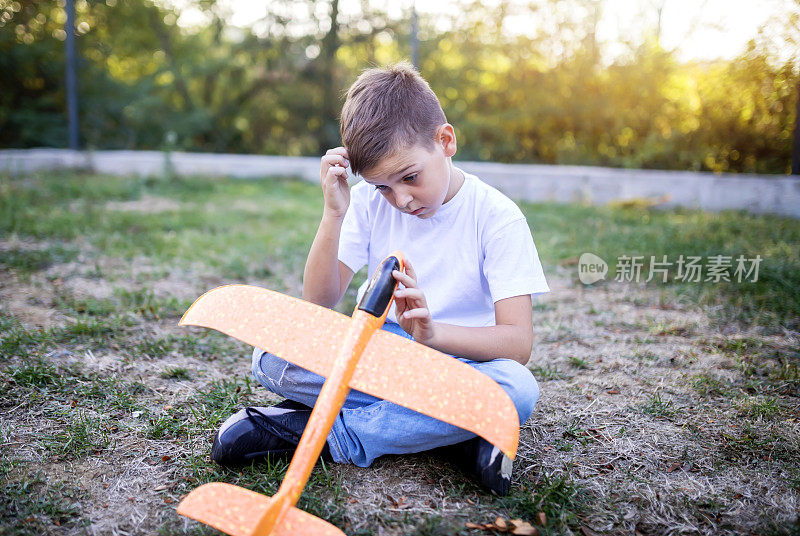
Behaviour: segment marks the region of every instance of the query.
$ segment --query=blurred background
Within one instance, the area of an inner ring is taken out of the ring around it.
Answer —
[[[459,159],[485,161],[782,174],[791,172],[800,80],[800,0],[729,1],[721,0],[485,0],[477,2],[442,2],[362,0],[303,0],[255,2],[242,0],[81,0],[74,2],[79,131],[76,142],[84,149],[152,149],[280,155],[317,155],[340,143],[337,120],[345,90],[362,69],[406,58],[415,62],[438,96],[459,137]],[[66,77],[67,13],[73,0],[0,0],[0,148],[69,147]]]

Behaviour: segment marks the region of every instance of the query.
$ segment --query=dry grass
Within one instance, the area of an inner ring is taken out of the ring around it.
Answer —
[[[553,292],[542,299],[545,311],[536,312],[536,348],[530,364],[540,380],[542,397],[531,420],[523,427],[512,498],[501,500],[486,494],[446,463],[428,455],[385,457],[367,469],[339,465],[327,468],[332,485],[318,486],[313,498],[351,533],[404,534],[417,530],[446,533],[464,528],[464,522],[490,523],[497,515],[533,521],[540,508],[551,507],[550,524],[562,533],[586,527],[600,533],[748,534],[796,524],[800,499],[798,400],[796,379],[786,384],[786,394],[751,394],[740,364],[742,357],[724,352],[718,347],[748,335],[716,340],[702,313],[661,303],[651,291],[615,285],[587,289],[573,286],[568,279],[552,277]],[[245,477],[212,468],[206,459],[216,424],[227,415],[220,412],[208,423],[193,421],[186,409],[216,381],[245,376],[248,350],[234,343],[205,358],[175,348],[155,358],[129,351],[144,341],[185,335],[172,318],[138,318],[106,347],[95,342],[56,344],[42,359],[60,373],[78,368],[83,375],[114,379],[116,387],[138,383],[144,387],[129,407],[114,408],[89,396],[42,394],[11,379],[25,361],[12,358],[3,364],[3,378],[9,388],[0,423],[5,451],[27,471],[42,471],[50,487],[65,483],[77,497],[77,514],[59,527],[43,519],[35,531],[70,534],[154,533],[181,533],[195,526],[174,515],[175,502],[198,482],[216,478],[243,483],[260,479],[258,466]],[[3,279],[2,294],[32,297],[31,315],[17,302],[4,302],[4,311],[20,318],[41,318],[26,327],[49,326],[61,314],[52,302],[58,294],[81,297],[88,286],[79,275],[59,274],[56,285],[45,275],[22,282],[12,276]],[[52,439],[82,416],[106,436],[79,457],[54,449]],[[530,494],[556,477],[578,492],[571,501],[557,497],[549,504],[532,504]],[[798,347],[797,333],[756,339],[787,356]],[[153,424],[176,415],[177,437],[152,438]],[[268,403],[279,400],[254,385],[235,402]],[[187,300],[204,289],[181,288]],[[727,385],[724,395],[703,386]],[[774,395],[774,409],[762,402]],[[66,380],[91,384],[91,378]]]

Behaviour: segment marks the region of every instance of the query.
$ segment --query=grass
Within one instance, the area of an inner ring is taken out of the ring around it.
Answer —
[[[738,488],[771,474],[784,488],[800,491],[792,424],[800,394],[800,354],[785,331],[800,328],[800,221],[750,214],[520,203],[532,228],[546,273],[569,278],[582,299],[556,296],[534,302],[534,318],[541,333],[535,359],[528,365],[543,388],[533,424],[524,426],[511,494],[501,499],[490,495],[440,461],[420,457],[407,472],[397,468],[407,457],[385,461],[368,469],[318,463],[299,506],[354,534],[478,534],[463,523],[519,518],[533,523],[541,511],[548,517],[542,535],[574,533],[632,533],[635,527],[623,517],[632,508],[643,520],[644,533],[664,533],[692,518],[703,524],[696,532],[745,533],[739,525],[716,524],[715,518],[736,507],[719,492],[696,504],[670,480],[697,466],[701,482],[737,472],[750,477],[732,483]],[[212,530],[179,521],[173,510],[181,496],[204,482],[225,481],[272,495],[286,472],[287,460],[273,459],[237,470],[222,469],[209,460],[210,441],[221,422],[244,405],[268,405],[278,401],[250,378],[248,348],[215,331],[176,327],[178,319],[200,292],[221,283],[246,282],[298,295],[304,262],[322,207],[317,185],[285,179],[262,180],[119,178],[69,173],[41,173],[18,179],[0,175],[0,274],[17,293],[35,292],[35,303],[0,302],[0,408],[7,413],[0,425],[0,534],[53,533],[55,520],[77,533],[89,520],[85,502],[110,501],[106,533],[215,534]],[[610,262],[610,280],[620,255],[644,255],[646,273],[650,256],[762,255],[757,283],[615,283],[579,284],[574,258],[589,251]],[[38,456],[52,461],[48,469],[95,464],[112,468],[105,477],[118,483],[133,474],[144,491],[164,485],[155,502],[134,507],[124,494],[115,502],[91,490],[91,477],[78,475],[68,484],[39,470]],[[385,494],[427,497],[433,505],[417,510],[388,511]],[[350,314],[358,285],[368,274],[360,271],[337,310]],[[712,331],[682,317],[684,307],[706,313]],[[145,529],[114,525],[146,513]],[[431,485],[413,479],[427,473],[435,476]],[[776,534],[790,525],[774,516]],[[708,464],[689,448],[706,449]],[[673,367],[668,364],[674,356],[691,356]],[[46,310],[46,321],[36,321],[35,311]],[[160,468],[156,482],[144,469]],[[666,438],[655,448],[649,443],[655,436]],[[636,314],[622,314],[615,300]],[[680,458],[680,469],[664,473]],[[586,477],[580,466],[597,468]]]
[[[183,412],[177,411],[173,408],[156,413],[148,413],[147,419],[148,425],[145,431],[145,438],[156,440],[169,439],[175,439],[186,436],[188,431],[188,426],[186,416]]]
[[[46,331],[41,329],[27,329],[14,319],[5,318],[3,324],[3,330],[0,334],[0,358],[8,358],[15,355],[22,357],[26,357],[32,347],[39,345],[45,341],[48,335]]]
[[[569,356],[568,359],[572,366],[578,369],[584,369],[588,367],[588,362],[583,359],[576,356]]]
[[[671,399],[665,399],[660,392],[656,392],[648,395],[648,401],[641,406],[642,411],[657,418],[667,418],[672,416],[675,414],[676,410]]]
[[[191,375],[188,369],[183,367],[167,367],[161,375],[162,378],[166,379],[185,380],[191,380]]]
[[[528,488],[514,490],[510,495],[498,500],[499,505],[507,509],[510,518],[535,519],[539,512],[544,512],[551,526],[573,526],[577,524],[579,518],[590,506],[589,498],[585,493],[568,475],[560,474],[548,475],[544,474]]]
[[[776,415],[779,411],[778,399],[774,397],[756,397],[748,396],[737,401],[740,411],[747,417],[758,419],[770,418]]]
[[[50,530],[55,526],[64,525],[79,518],[80,512],[73,501],[78,498],[82,495],[63,482],[48,482],[47,478],[40,472],[28,474],[25,462],[8,457],[0,454],[0,531],[6,536],[20,536],[34,534],[42,534]]]
[[[49,172],[25,182],[0,175],[0,235],[38,240],[66,240],[87,239],[107,254],[129,260],[148,258],[161,263],[205,263],[230,281],[257,279],[282,287],[280,273],[301,274],[307,248],[313,236],[322,204],[316,185],[285,179],[270,179],[268,188],[263,181],[224,181],[201,178],[158,180],[143,178],[118,179],[100,176]],[[674,299],[688,300],[713,309],[719,322],[757,323],[774,332],[782,326],[797,329],[800,322],[800,268],[800,222],[773,216],[757,216],[736,210],[716,214],[686,209],[663,211],[651,209],[519,203],[533,231],[542,260],[548,271],[585,252],[593,252],[611,264],[609,278],[615,277],[615,260],[623,255],[644,255],[647,270],[650,256],[675,260],[681,255],[698,255],[707,258],[719,254],[763,257],[757,282],[648,283],[666,287]],[[0,264],[32,271],[70,256],[77,249],[69,243],[46,253],[17,249],[0,253]],[[124,307],[130,306],[141,313],[162,316],[178,315],[185,303],[154,303],[149,291],[142,288],[122,297]],[[142,200],[146,196],[157,196],[180,201],[179,208],[160,212],[108,210],[108,203]]]
[[[5,268],[12,269],[21,274],[28,275],[35,272],[44,270],[49,267],[55,264],[69,262],[75,259],[78,254],[78,248],[66,248],[60,245],[56,245],[45,249],[28,250],[20,248],[16,248],[5,251],[0,256],[0,268]]]
[[[78,408],[69,419],[65,429],[46,437],[44,443],[50,451],[61,457],[77,458],[92,454],[98,454],[109,446],[112,442],[112,434],[118,426],[110,423],[102,418]]]
[[[753,215],[742,211],[728,211],[714,213],[685,209],[664,210],[570,205],[523,204],[522,208],[532,229],[538,250],[545,264],[564,264],[586,252],[595,253],[609,264],[608,280],[613,280],[616,274],[617,259],[622,256],[644,256],[643,275],[649,269],[651,255],[659,262],[664,254],[669,261],[676,262],[680,255],[702,256],[706,265],[708,258],[717,255],[762,257],[757,281],[753,283],[720,282],[682,283],[671,277],[666,285],[655,279],[647,285],[654,287],[665,287],[672,299],[687,300],[713,310],[715,320],[721,324],[732,322],[761,325],[770,332],[779,332],[782,326],[797,330],[800,325],[800,270],[800,222],[789,218]],[[673,266],[671,276],[676,275],[677,268]],[[577,268],[573,276],[577,281]]]
[[[553,380],[561,378],[561,374],[556,366],[552,366],[549,364],[545,364],[544,366],[538,365],[534,365],[530,367],[535,377],[536,378],[541,381],[546,381]]]

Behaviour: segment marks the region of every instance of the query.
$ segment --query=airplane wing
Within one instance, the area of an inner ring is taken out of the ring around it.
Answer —
[[[475,433],[495,445],[513,459],[518,446],[519,432],[518,414],[510,398],[494,380],[452,357],[393,333],[378,331],[372,337],[362,355],[350,384],[351,388],[395,403]],[[320,306],[270,290],[248,285],[227,285],[212,290],[199,297],[181,319],[180,325],[193,325],[212,328],[251,345],[268,351],[294,364],[328,378],[336,357],[338,347],[351,322],[350,317]]]

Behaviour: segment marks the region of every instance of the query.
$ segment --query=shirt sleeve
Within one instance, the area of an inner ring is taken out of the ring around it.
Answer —
[[[486,277],[493,302],[514,296],[543,294],[550,291],[527,221],[523,217],[509,223],[494,233],[487,241],[484,247],[484,276]]]
[[[338,252],[338,259],[346,265],[356,274],[368,261],[370,232],[368,212],[368,191],[360,183],[351,188],[351,200],[343,222],[340,234]]]

